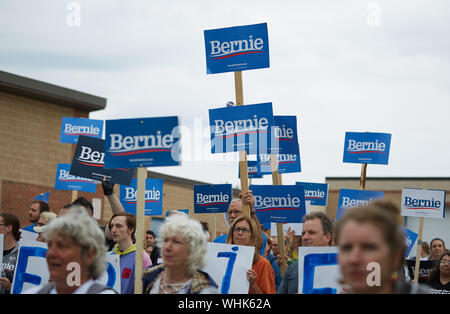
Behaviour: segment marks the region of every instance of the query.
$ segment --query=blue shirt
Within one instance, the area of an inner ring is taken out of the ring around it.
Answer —
[[[218,237],[213,240],[214,243],[226,243],[227,235],[228,234],[225,234]],[[260,251],[260,255],[264,256],[265,249],[267,241],[267,238],[265,234],[263,233],[262,232],[263,238],[263,243]]]

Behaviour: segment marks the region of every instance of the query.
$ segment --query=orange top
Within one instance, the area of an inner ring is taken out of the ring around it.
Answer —
[[[263,294],[276,294],[275,281],[275,276],[274,271],[268,260],[261,256],[260,256],[257,262],[252,265],[252,269],[256,272],[256,283],[261,290]],[[252,293],[250,288],[249,290],[249,294]]]

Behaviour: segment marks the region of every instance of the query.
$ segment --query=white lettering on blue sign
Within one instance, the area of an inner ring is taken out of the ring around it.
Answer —
[[[202,204],[221,203],[228,203],[229,199],[229,195],[228,194],[224,194],[221,192],[218,194],[207,194],[197,193],[196,196],[196,203],[198,204]]]
[[[161,192],[154,187],[150,190],[145,190],[145,201],[160,201],[161,199]],[[137,190],[132,187],[125,187],[125,194],[124,201],[133,203],[136,202],[137,198]]]
[[[275,135],[275,138],[284,139],[293,139],[294,137],[294,130],[291,128],[287,128],[285,127],[287,126],[284,125],[274,128]]]
[[[321,198],[325,197],[325,192],[320,190],[321,189],[313,190],[306,190],[305,188],[305,198]]]
[[[286,197],[265,197],[258,195],[254,195],[255,201],[255,207],[259,209],[257,210],[261,210],[268,209],[278,207],[283,207],[300,208],[301,204],[301,201],[299,197],[291,197],[289,193]]]
[[[210,41],[211,48],[211,52],[210,57],[215,58],[223,58],[230,57],[234,55],[247,53],[256,52],[263,50],[264,46],[264,42],[262,38],[256,38],[255,40],[251,34],[248,39],[228,41],[223,41],[223,42],[216,40]]]
[[[77,159],[78,161],[83,162],[88,162],[92,164],[104,164],[104,155],[106,155],[102,152],[97,151],[93,151],[90,147],[82,146],[82,149],[80,154]]]
[[[136,150],[157,149],[161,149],[164,151],[169,151],[172,146],[174,142],[174,138],[172,134],[168,134],[162,135],[160,130],[158,130],[155,135],[150,135],[128,136],[123,137],[121,134],[110,134],[111,144],[109,148],[109,152],[122,153],[131,152]]]
[[[64,133],[67,135],[99,135],[100,129],[101,128],[96,127],[92,124],[88,126],[73,125],[69,123],[66,123],[64,129]]]
[[[372,202],[372,198],[367,199],[369,200],[364,200],[352,199],[349,197],[345,197],[345,195],[342,199],[342,208],[347,208],[359,206],[365,206]]]
[[[295,162],[297,159],[297,155],[293,154],[276,154],[277,158],[276,158],[278,163],[291,162]],[[271,159],[271,155],[269,154],[260,154],[260,157],[261,163],[270,163]]]
[[[262,118],[258,119],[257,115],[254,115],[253,119],[237,120],[223,122],[225,121],[219,119],[214,121],[215,125],[215,130],[216,136],[222,134],[232,134],[240,132],[249,131],[260,131],[267,130],[269,124],[267,118]]]
[[[69,171],[62,169],[59,171],[59,175],[58,180],[61,181],[80,181],[85,182],[94,183],[94,180],[89,179],[71,175],[70,176]]]
[[[348,145],[347,150],[350,152],[384,152],[386,148],[386,144],[382,142],[381,143],[377,140],[374,142],[358,142],[355,140],[352,139],[348,140]]]

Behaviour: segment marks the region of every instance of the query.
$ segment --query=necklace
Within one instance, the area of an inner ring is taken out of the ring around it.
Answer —
[[[191,279],[186,280],[182,280],[186,277],[184,277],[179,280],[177,280],[171,284],[167,278],[167,274],[165,269],[161,275],[159,289],[160,289],[160,293],[167,294],[178,294],[178,293],[189,285],[191,281]]]

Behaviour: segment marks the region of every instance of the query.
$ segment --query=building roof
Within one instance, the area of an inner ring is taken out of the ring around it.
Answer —
[[[0,91],[14,94],[30,98],[80,110],[89,112],[104,109],[106,106],[106,98],[104,98],[62,87],[36,80],[6,72],[0,70]]]

